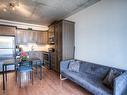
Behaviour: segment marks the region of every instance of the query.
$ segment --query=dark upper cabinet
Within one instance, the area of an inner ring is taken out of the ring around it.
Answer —
[[[48,38],[48,33],[46,32],[37,32],[37,44],[47,44],[48,43],[47,39],[48,41],[47,36]]]
[[[16,33],[16,44],[27,44],[27,36],[25,31],[23,30],[17,30]]]
[[[31,32],[27,31],[29,30],[24,30],[18,29],[16,33],[16,43],[19,44],[24,44],[31,43],[30,38],[31,40]]]
[[[34,31],[28,30],[30,31],[26,31],[26,35],[28,36],[27,41],[30,43],[36,43],[36,38],[37,40],[36,35],[36,31]]]
[[[32,42],[37,43],[37,31],[33,31],[31,35],[31,38]]]
[[[52,46],[49,46],[55,49],[54,56],[52,58],[52,63],[51,61],[52,65],[54,61],[54,67],[51,69],[55,69],[54,70],[59,72],[60,66],[60,61],[68,59],[70,59],[74,58],[74,39],[75,41],[74,36],[74,27],[75,23],[70,21],[64,20],[56,22],[55,23],[49,26],[48,37],[48,39],[50,39],[51,35],[53,37],[54,35],[54,43],[55,44],[50,44],[50,41],[49,42],[50,45]]]
[[[55,42],[55,25],[51,25],[50,27],[49,25],[48,36],[48,44],[54,44]]]
[[[11,36],[15,36],[16,28],[17,27],[5,26],[0,26],[0,35]]]
[[[43,32],[30,30],[26,30],[18,29],[16,33],[16,43],[19,44],[25,44],[30,43],[43,44],[47,44],[47,32]]]

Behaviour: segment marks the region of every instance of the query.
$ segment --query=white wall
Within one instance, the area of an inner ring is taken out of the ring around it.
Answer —
[[[70,20],[75,22],[75,48],[76,46],[75,54],[75,58],[78,59],[92,62],[105,65],[119,68],[127,70],[127,0],[103,0],[99,2],[77,13],[67,18],[67,20]]]

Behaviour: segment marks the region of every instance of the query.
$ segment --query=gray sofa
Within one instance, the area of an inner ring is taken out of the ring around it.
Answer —
[[[121,75],[120,75],[116,78],[115,78],[114,82],[113,89],[110,89],[103,84],[103,80],[106,75],[111,68],[112,67],[110,67],[99,65],[92,63],[88,62],[80,61],[80,67],[79,72],[75,72],[71,71],[68,70],[68,66],[71,60],[64,60],[66,61],[61,61],[60,66],[60,72],[62,77],[69,79],[78,84],[90,92],[94,95],[127,95],[127,73],[126,71],[114,68],[112,68],[118,70],[122,72]]]

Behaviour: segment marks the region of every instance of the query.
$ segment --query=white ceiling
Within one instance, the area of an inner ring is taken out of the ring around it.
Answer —
[[[55,20],[62,19],[70,15],[71,15],[76,12],[93,4],[101,0],[20,0],[20,8],[16,8],[15,11],[8,11],[4,12],[3,9],[5,5],[6,5],[9,0],[0,0],[0,19],[15,21],[30,23],[35,24],[48,25]]]

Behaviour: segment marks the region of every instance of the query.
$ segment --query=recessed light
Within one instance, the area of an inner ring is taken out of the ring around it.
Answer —
[[[15,7],[12,7],[13,12],[15,9]]]
[[[16,7],[16,8],[20,8],[20,5],[19,5],[17,6]]]
[[[5,12],[8,10],[5,8],[2,10]]]

